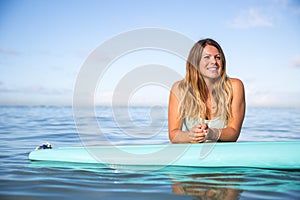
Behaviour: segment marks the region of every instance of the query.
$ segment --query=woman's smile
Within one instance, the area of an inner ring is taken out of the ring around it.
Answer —
[[[212,66],[214,67],[208,67],[207,70],[214,72],[218,71],[218,67],[216,66]]]

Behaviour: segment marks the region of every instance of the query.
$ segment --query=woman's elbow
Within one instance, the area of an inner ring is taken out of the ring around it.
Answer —
[[[171,130],[173,131],[169,131],[169,139],[172,144],[181,143],[177,140],[180,139],[176,136],[178,136],[178,130]]]
[[[230,132],[223,132],[219,140],[221,142],[237,142],[238,139],[240,134],[240,130],[239,130],[232,128],[231,128]]]
[[[174,134],[173,134],[169,132],[169,140],[172,144],[176,143],[175,137]]]

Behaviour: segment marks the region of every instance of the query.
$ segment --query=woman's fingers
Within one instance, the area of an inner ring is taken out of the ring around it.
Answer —
[[[202,124],[201,126],[203,130],[208,129],[208,125],[206,124]]]
[[[191,129],[190,130],[189,136],[191,140],[191,143],[195,143],[204,142],[207,134],[207,125],[205,124],[200,124],[196,125]]]
[[[196,143],[203,142],[204,141],[206,136],[204,132],[196,133],[195,132],[190,134],[191,142]]]
[[[194,135],[194,139],[197,140],[203,140],[205,137],[205,133],[201,132],[202,133],[195,133]]]

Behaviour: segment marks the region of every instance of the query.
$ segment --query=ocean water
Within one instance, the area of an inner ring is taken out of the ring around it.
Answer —
[[[89,129],[89,121],[93,120],[93,116],[75,116],[77,123],[87,127],[84,131],[76,129],[72,107],[12,106],[1,106],[0,111],[0,154],[1,158],[0,175],[0,199],[115,199],[224,199],[300,199],[300,170],[295,171],[239,168],[215,168],[167,167],[153,171],[146,171],[134,170],[125,171],[98,164],[75,164],[55,162],[32,162],[28,160],[28,154],[37,146],[49,141],[54,147],[69,146],[81,146],[85,144],[100,144],[109,142],[111,144],[157,144],[168,143],[167,128],[167,107],[137,107],[123,108],[98,107],[94,110],[99,129],[105,137],[97,138],[95,134],[85,134]],[[241,135],[238,142],[247,141],[300,141],[300,109],[272,108],[247,108],[246,115]]]

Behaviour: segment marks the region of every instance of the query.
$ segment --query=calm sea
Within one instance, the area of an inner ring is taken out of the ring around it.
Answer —
[[[0,148],[1,163],[0,170],[0,199],[128,199],[231,199],[300,199],[300,171],[293,171],[239,168],[217,168],[213,169],[203,168],[175,167],[167,167],[154,171],[125,171],[114,169],[104,165],[86,164],[76,164],[53,162],[30,162],[27,154],[37,146],[49,141],[53,147],[70,146],[82,146],[82,134],[78,134],[75,126],[72,107],[17,107],[1,106],[0,111],[0,137],[1,141]],[[116,144],[130,144],[143,143],[154,144],[168,143],[167,128],[167,108],[153,107],[155,108],[141,107],[122,108],[120,112],[115,112],[109,107],[97,107],[95,113],[102,132],[106,134],[109,141]],[[266,108],[248,108],[239,142],[244,141],[300,141],[300,109]]]

